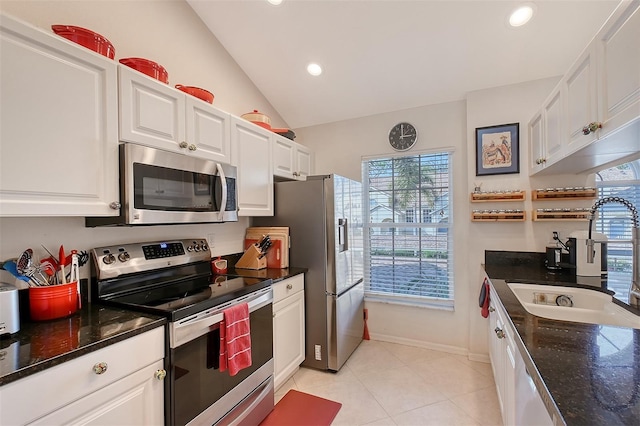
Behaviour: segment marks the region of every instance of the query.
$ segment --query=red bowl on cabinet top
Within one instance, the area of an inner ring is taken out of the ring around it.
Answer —
[[[118,61],[126,66],[130,67],[162,82],[168,85],[168,73],[164,67],[157,63],[143,58],[123,58]]]
[[[214,95],[210,92],[204,89],[192,86],[186,86],[178,84],[174,86],[175,88],[200,99],[211,104],[212,104],[214,99]]]
[[[90,30],[81,27],[65,25],[52,25],[51,28],[56,34],[96,52],[113,60],[115,56],[115,49],[111,42],[101,35]]]

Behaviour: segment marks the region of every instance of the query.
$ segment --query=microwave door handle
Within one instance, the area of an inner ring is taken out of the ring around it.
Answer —
[[[217,163],[216,165],[218,172],[220,176],[222,188],[222,195],[220,209],[219,218],[220,222],[224,220],[224,214],[226,209],[227,199],[227,189],[226,178],[222,167],[220,163]]]

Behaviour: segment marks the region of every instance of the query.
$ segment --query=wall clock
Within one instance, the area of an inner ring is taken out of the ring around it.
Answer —
[[[389,143],[394,150],[400,151],[404,151],[408,150],[414,146],[417,140],[417,131],[415,127],[409,123],[405,122],[402,122],[395,125],[389,132]]]

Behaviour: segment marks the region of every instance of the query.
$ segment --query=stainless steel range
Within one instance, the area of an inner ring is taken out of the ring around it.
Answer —
[[[166,316],[169,321],[166,342],[166,367],[168,379],[165,388],[165,418],[168,425],[258,424],[274,407],[273,373],[273,340],[271,279],[211,276],[210,253],[205,238],[195,239],[126,244],[95,248],[92,252],[95,277],[92,281],[91,296],[93,302],[109,304]],[[251,336],[252,365],[233,376],[219,370],[220,328],[224,309],[245,302],[249,304]]]

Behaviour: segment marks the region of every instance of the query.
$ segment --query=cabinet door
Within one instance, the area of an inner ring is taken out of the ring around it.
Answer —
[[[137,143],[174,152],[187,152],[180,145],[185,139],[185,94],[176,90],[165,84],[151,78],[124,65],[119,65],[119,72],[120,140]]]
[[[240,118],[232,116],[232,128],[231,141],[234,152],[232,156],[234,162],[237,167],[238,181],[238,216],[273,216],[273,186],[272,153],[271,145],[272,141],[272,133],[258,126]]]
[[[296,165],[296,151],[294,142],[286,138],[278,136],[275,136],[273,142],[273,165],[274,175],[285,178],[292,179],[294,178],[294,174],[297,170]]]
[[[5,15],[0,16],[0,141],[0,216],[103,216],[116,215],[120,212],[111,208],[110,203],[118,201],[117,67],[114,61],[68,41],[51,33],[40,30]]]
[[[274,343],[274,386],[277,389],[296,371],[304,359],[305,353],[305,339],[304,292],[300,291],[274,304],[273,311]]]
[[[636,119],[640,118],[640,2],[635,0],[621,3],[614,13],[596,37],[598,62],[600,117],[603,127],[601,131],[603,137]]]
[[[530,174],[533,175],[544,168],[544,148],[543,117],[542,110],[533,117],[528,126],[529,130],[530,152]]]
[[[592,132],[585,136],[582,129],[590,123],[598,121],[596,80],[595,45],[591,45],[579,58],[568,72],[564,83],[567,101],[566,106],[566,135],[567,145],[566,156],[594,141],[598,132]]]
[[[193,155],[218,162],[231,164],[230,122],[230,116],[231,115],[187,94],[186,99],[186,141],[188,144],[187,151]]]
[[[504,414],[504,377],[505,355],[503,339],[499,338],[499,332],[504,329],[504,325],[494,302],[492,301],[490,306],[489,325],[489,354],[495,382],[498,399],[500,403],[501,412]],[[491,299],[496,300],[493,296],[491,293]]]
[[[37,425],[59,425],[66,424],[101,425],[164,425],[164,380],[156,376],[156,372],[163,369],[163,361],[158,361],[153,364],[141,369],[106,387],[66,406],[30,424]]]
[[[313,156],[311,151],[305,147],[298,144],[296,151],[296,160],[298,176],[299,178],[304,179],[309,176],[313,174]]]
[[[544,134],[544,150],[545,166],[549,166],[558,160],[563,153],[564,138],[563,125],[563,116],[562,91],[559,87],[556,91],[554,91],[543,107],[545,119],[543,128]]]

